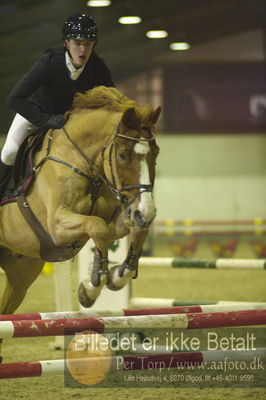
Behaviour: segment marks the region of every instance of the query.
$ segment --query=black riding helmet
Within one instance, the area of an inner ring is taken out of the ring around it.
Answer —
[[[77,39],[86,40],[97,41],[97,26],[95,20],[91,16],[87,16],[84,14],[77,14],[72,16],[71,16],[64,22],[62,34],[62,39]]]

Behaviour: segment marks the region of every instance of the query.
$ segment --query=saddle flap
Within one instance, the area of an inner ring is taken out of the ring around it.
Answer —
[[[0,206],[16,201],[16,197],[19,192],[26,192],[29,188],[34,176],[31,172],[33,171],[33,159],[36,152],[40,150],[45,136],[42,131],[38,131],[40,132],[28,136],[24,140],[18,151],[14,165],[10,171],[9,171],[4,179],[5,188],[3,192],[2,198],[0,201]],[[24,179],[28,177],[30,178],[26,180],[26,183]]]
[[[12,177],[14,182],[14,187],[18,187],[23,179],[32,171],[33,165],[33,159],[36,152],[40,150],[45,136],[43,131],[38,131],[38,132],[30,135],[26,137],[21,145],[17,154],[15,163],[13,167],[12,173]]]

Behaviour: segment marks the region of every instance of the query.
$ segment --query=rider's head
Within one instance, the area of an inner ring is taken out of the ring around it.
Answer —
[[[62,38],[64,45],[68,52],[71,58],[74,65],[78,68],[83,66],[88,60],[97,41],[97,27],[96,23],[92,17],[81,14],[77,14],[72,16],[71,16],[64,22],[62,34]]]

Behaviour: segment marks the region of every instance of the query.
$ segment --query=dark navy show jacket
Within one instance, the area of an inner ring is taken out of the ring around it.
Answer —
[[[51,115],[62,114],[70,110],[75,93],[79,92],[83,92],[99,85],[110,86],[114,86],[110,72],[104,61],[93,51],[83,71],[77,80],[71,80],[70,75],[65,62],[65,49],[62,47],[48,49],[35,63],[29,71],[24,75],[11,92],[7,100],[8,105],[25,118],[38,127],[45,127],[46,123]]]

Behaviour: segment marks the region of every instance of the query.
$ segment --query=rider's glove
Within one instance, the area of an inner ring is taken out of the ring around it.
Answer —
[[[63,127],[66,121],[66,117],[65,119],[64,115],[59,114],[57,115],[52,115],[48,120],[46,124],[46,127],[50,129],[59,129]]]

